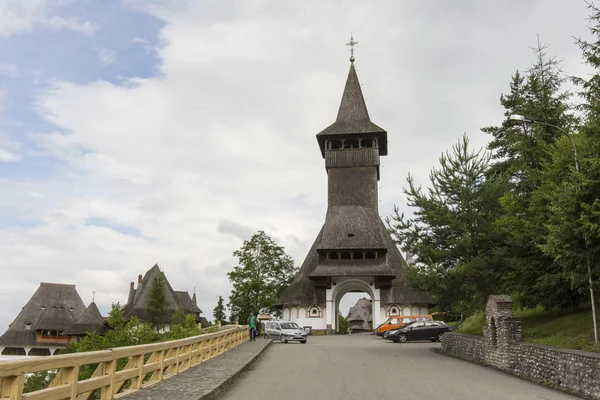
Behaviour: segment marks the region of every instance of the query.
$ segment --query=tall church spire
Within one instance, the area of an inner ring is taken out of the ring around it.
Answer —
[[[350,68],[337,116],[336,121],[324,130],[317,134],[317,138],[323,157],[325,157],[325,151],[326,141],[333,139],[334,136],[343,139],[357,135],[361,138],[367,136],[378,138],[378,146],[380,155],[387,155],[387,132],[382,128],[371,122],[354,64],[354,47],[357,43],[351,35],[351,40],[348,44],[351,48]]]
[[[354,66],[354,62],[352,62],[346,83],[337,117],[336,122],[348,123],[359,122],[370,122],[370,120],[356,71]]]

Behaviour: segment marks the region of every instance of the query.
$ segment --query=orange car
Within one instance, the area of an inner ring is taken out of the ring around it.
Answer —
[[[433,319],[432,315],[416,315],[414,316],[392,316],[377,328],[376,333],[377,336],[383,336],[385,332],[398,329],[407,323],[415,321],[432,321]]]

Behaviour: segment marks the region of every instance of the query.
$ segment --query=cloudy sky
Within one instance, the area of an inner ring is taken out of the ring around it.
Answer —
[[[499,94],[506,92],[511,74],[528,68],[533,60],[530,48],[540,39],[551,44],[549,53],[563,59],[566,74],[585,74],[573,36],[588,37],[584,0],[411,1],[137,0],[0,0],[0,331],[4,331],[41,282],[74,283],[87,305],[94,290],[101,310],[106,313],[111,302],[126,302],[129,282],[158,262],[176,290],[196,290],[199,304],[210,319],[218,295],[228,296],[230,288],[226,274],[236,263],[231,253],[258,229],[266,230],[300,265],[323,222],[326,209],[326,174],[314,135],[334,121],[349,67],[347,42],[352,31],[358,43],[355,63],[372,120],[389,131],[389,156],[384,159],[380,187],[380,215],[389,216],[395,203],[406,210],[402,189],[409,171],[423,184],[439,156],[466,131],[476,146],[484,146],[488,139],[478,128],[502,122]]]

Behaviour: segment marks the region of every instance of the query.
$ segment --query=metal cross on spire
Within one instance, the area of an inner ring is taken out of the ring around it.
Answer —
[[[355,61],[354,52],[354,48],[357,44],[358,46],[358,42],[354,40],[352,33],[351,35],[350,42],[346,43],[346,45],[350,47],[351,57],[350,56],[350,61],[353,62]]]
[[[95,297],[96,291],[95,290],[91,293],[93,293],[93,302],[95,302]]]

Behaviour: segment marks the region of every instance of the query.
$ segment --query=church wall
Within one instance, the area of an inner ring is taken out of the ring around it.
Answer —
[[[321,307],[312,306],[310,307],[299,307],[284,308],[282,314],[282,320],[288,320],[296,323],[303,328],[309,328],[313,331],[326,330],[326,322],[325,317],[326,309]],[[313,309],[317,311],[317,314],[311,316],[310,313]]]

